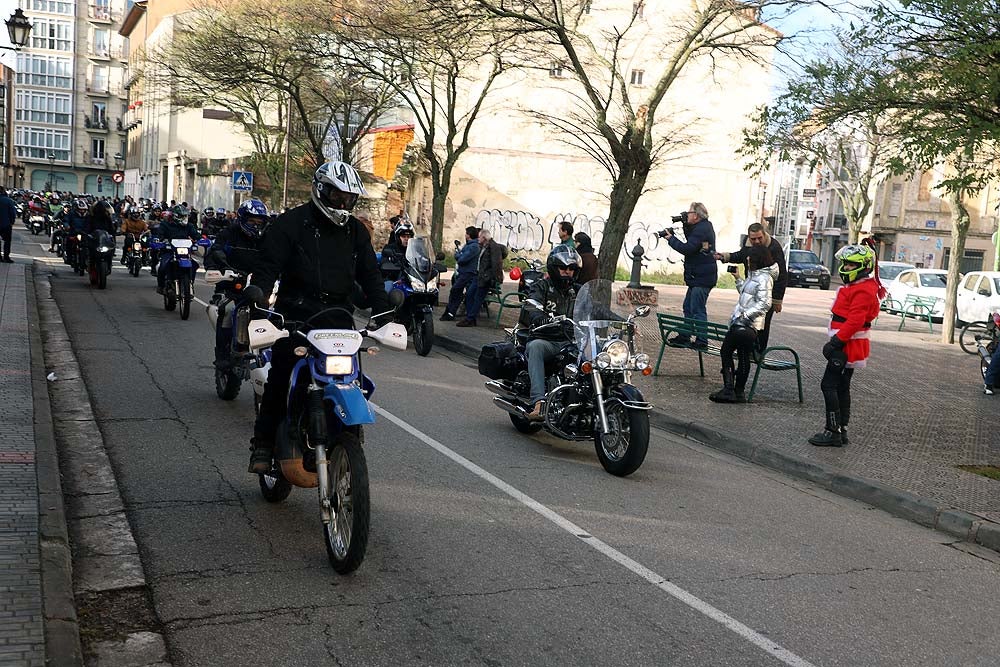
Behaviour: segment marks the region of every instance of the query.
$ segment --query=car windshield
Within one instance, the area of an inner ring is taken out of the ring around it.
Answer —
[[[789,262],[797,264],[820,264],[819,259],[817,255],[810,251],[806,251],[792,250],[789,255]]]
[[[895,266],[893,265],[885,266],[880,264],[879,269],[879,278],[885,280],[891,280],[895,278],[903,271],[911,267],[904,265]]]
[[[920,283],[922,287],[943,288],[947,285],[947,274],[925,273],[920,275]]]

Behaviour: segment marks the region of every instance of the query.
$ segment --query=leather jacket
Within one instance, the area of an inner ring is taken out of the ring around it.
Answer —
[[[749,278],[740,285],[740,295],[730,319],[730,325],[751,328],[761,331],[765,325],[765,317],[772,304],[772,294],[773,286],[780,270],[776,263],[770,266],[750,272]]]

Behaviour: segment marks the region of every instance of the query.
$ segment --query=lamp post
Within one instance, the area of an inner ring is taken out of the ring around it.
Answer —
[[[56,158],[55,153],[49,152],[47,156],[50,163],[50,167],[48,184],[47,191],[51,191],[55,189],[54,184],[54,162]]]
[[[0,49],[17,51],[26,45],[33,27],[21,9],[17,8],[13,14],[5,22],[10,40],[13,46],[9,47],[0,45]]]

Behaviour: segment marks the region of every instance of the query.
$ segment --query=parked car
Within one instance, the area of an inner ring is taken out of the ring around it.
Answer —
[[[960,283],[957,293],[957,318],[960,324],[983,321],[988,320],[991,313],[1000,311],[1000,272],[992,271],[975,271],[966,274]]]
[[[887,283],[893,280],[904,270],[917,268],[912,264],[888,261],[878,263],[878,270],[879,278],[883,283]]]
[[[805,250],[790,250],[788,254],[788,285],[792,287],[798,286],[805,287],[817,286],[824,290],[829,290],[831,278],[830,272],[820,261],[815,253]]]
[[[899,312],[904,309],[906,298],[910,296],[937,299],[932,309],[932,320],[940,322],[943,316],[945,296],[947,281],[947,271],[935,269],[909,269],[903,271],[892,281],[885,286],[888,292],[886,301],[882,304],[887,312]]]

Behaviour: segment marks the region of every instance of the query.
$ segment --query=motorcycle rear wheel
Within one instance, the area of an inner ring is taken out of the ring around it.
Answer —
[[[968,354],[978,354],[978,348],[976,338],[978,336],[985,336],[987,332],[989,323],[986,321],[978,321],[965,324],[962,328],[959,335],[959,343],[962,350]]]
[[[323,528],[328,557],[334,570],[340,574],[350,573],[359,567],[365,556],[370,528],[370,510],[369,481],[366,459],[358,438],[353,432],[341,431],[333,441],[328,452],[330,489],[329,488],[332,519]]]
[[[596,418],[595,449],[602,467],[609,473],[616,476],[623,477],[635,472],[642,464],[647,453],[649,440],[649,419],[647,411],[626,408],[622,405],[614,403],[606,408],[610,432],[607,439],[601,434],[599,422]]]
[[[165,287],[163,297],[165,310],[169,312],[175,310],[177,303],[177,295],[173,290],[173,286],[168,283]]]
[[[134,277],[138,277],[141,269],[140,263],[138,258],[132,257],[130,261],[130,265],[129,270],[130,274]]]
[[[111,269],[109,265],[104,260],[100,260],[97,265],[97,288],[102,290],[107,288],[107,279]]]
[[[427,356],[431,350],[434,340],[434,332],[433,315],[430,313],[425,313],[421,316],[415,317],[413,323],[413,333],[414,349],[419,356]]]
[[[192,298],[190,280],[189,276],[183,275],[178,282],[178,297],[180,308],[180,316],[182,320],[188,320],[190,313],[190,306]]]
[[[232,370],[223,370],[215,368],[215,383],[217,394],[222,400],[233,400],[239,395],[242,382],[240,377]]]
[[[540,422],[534,422],[524,418],[519,417],[513,414],[508,413],[511,421],[516,430],[525,434],[532,434],[537,432],[543,428],[543,424]]]

